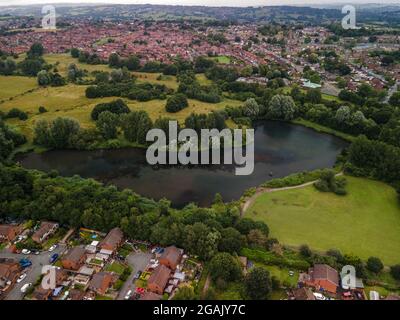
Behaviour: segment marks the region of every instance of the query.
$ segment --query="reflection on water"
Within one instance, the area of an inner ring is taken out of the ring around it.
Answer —
[[[348,144],[344,141],[329,135],[321,134],[303,127],[281,122],[266,121],[255,124],[255,163],[254,172],[248,176],[235,176],[234,165],[182,166],[165,166],[153,167],[148,165],[145,158],[146,151],[141,149],[96,150],[92,151],[57,150],[38,154],[32,153],[19,156],[18,159],[24,167],[48,171],[54,169],[64,176],[78,175],[93,178],[108,184],[113,184],[121,188],[130,188],[141,195],[156,199],[165,197],[171,200],[175,206],[180,207],[190,202],[195,202],[203,206],[209,205],[218,191],[226,201],[238,199],[245,189],[256,186],[268,180],[277,177],[282,177],[292,173],[332,166],[339,152]]]

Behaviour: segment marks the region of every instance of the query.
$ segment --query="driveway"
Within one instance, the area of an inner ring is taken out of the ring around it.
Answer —
[[[132,253],[126,257],[126,262],[132,269],[133,270],[131,274],[127,280],[124,284],[118,295],[117,300],[124,300],[124,298],[129,290],[132,290],[133,293],[135,289],[135,285],[133,283],[134,278],[135,274],[139,271],[143,271],[149,263],[153,256],[151,253],[147,253],[139,252],[136,253],[134,252]]]
[[[25,279],[20,283],[16,283],[11,291],[9,291],[4,300],[22,300],[24,295],[21,291],[22,286],[28,283],[35,283],[41,274],[42,270],[42,266],[49,264],[49,260],[50,256],[56,253],[60,255],[65,251],[66,247],[65,245],[60,245],[52,252],[44,251],[37,255],[33,255],[31,254],[27,255],[10,253],[5,250],[0,252],[0,258],[10,258],[15,260],[18,262],[20,259],[25,258],[29,259],[33,265],[23,271],[27,274]]]

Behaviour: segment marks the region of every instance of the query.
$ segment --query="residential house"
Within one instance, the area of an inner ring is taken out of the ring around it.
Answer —
[[[57,229],[58,229],[59,225],[58,223],[49,222],[45,221],[46,222],[42,222],[38,230],[36,230],[32,237],[33,240],[38,243],[42,243],[45,240],[51,235],[54,234]]]
[[[302,287],[303,288],[298,288],[293,290],[292,292],[293,294],[294,300],[316,300],[314,295],[310,288]]]
[[[318,290],[326,291],[330,293],[335,294],[339,285],[339,275],[337,271],[333,268],[328,265],[324,264],[317,264],[310,268],[309,267],[308,273],[304,273],[300,274],[299,282],[304,284],[304,285],[313,287]]]
[[[153,272],[150,277],[147,284],[148,290],[152,292],[157,294],[162,295],[170,277],[171,271],[169,268],[164,265],[159,265]]]
[[[104,250],[108,250],[114,252],[116,251],[123,242],[123,233],[121,229],[119,228],[115,228],[111,230],[101,242],[100,244],[100,248]]]
[[[0,225],[0,243],[3,242],[13,241],[19,233],[19,227],[14,225]]]
[[[21,269],[19,263],[12,259],[6,259],[2,258],[1,260],[0,258],[0,292],[8,290],[15,282],[17,279],[20,273]]]
[[[70,270],[79,270],[80,267],[84,264],[86,256],[85,251],[85,249],[81,247],[74,247],[69,250],[66,255],[65,254],[61,261],[63,268]]]
[[[171,246],[166,248],[159,259],[159,263],[171,269],[171,270],[175,270],[177,266],[178,266],[180,262],[182,257],[182,253],[180,249],[179,249],[174,246]]]
[[[68,296],[68,300],[82,300],[85,295],[85,292],[77,289],[71,289]]]
[[[100,295],[104,295],[107,291],[108,289],[111,285],[113,281],[113,275],[109,272],[100,272],[95,274],[89,284],[89,289],[95,292]]]
[[[34,291],[32,295],[32,300],[49,300],[50,296],[51,297],[53,290],[51,289],[44,289],[40,284]]]

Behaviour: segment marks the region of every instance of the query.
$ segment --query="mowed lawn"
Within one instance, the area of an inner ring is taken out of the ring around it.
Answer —
[[[392,187],[380,182],[361,178],[348,177],[348,195],[342,197],[329,193],[323,193],[318,191],[312,186],[296,189],[266,193],[258,197],[246,213],[247,217],[264,221],[269,225],[272,237],[276,237],[280,242],[287,245],[296,246],[307,244],[314,250],[323,251],[333,248],[339,249],[344,253],[352,253],[364,259],[374,255],[381,258],[385,265],[391,265],[400,263],[400,204],[395,191]]]
[[[30,90],[38,87],[36,78],[32,77],[12,76],[0,76],[0,101],[8,99],[26,92]],[[1,107],[0,105],[0,110],[2,110]]]

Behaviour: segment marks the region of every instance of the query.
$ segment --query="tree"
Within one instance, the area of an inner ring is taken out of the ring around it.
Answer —
[[[305,99],[308,102],[315,104],[321,103],[322,99],[321,93],[319,89],[311,89],[307,91]]]
[[[254,229],[250,231],[247,237],[248,243],[257,247],[265,247],[265,246],[267,242],[267,238],[260,230]]]
[[[80,50],[76,48],[72,48],[71,51],[71,56],[74,58],[79,58],[80,51],[78,51]]]
[[[367,261],[367,269],[377,274],[378,273],[382,271],[384,266],[380,259],[376,257],[369,257]]]
[[[257,118],[260,113],[260,108],[257,102],[254,98],[250,98],[246,100],[243,106],[243,110],[245,115],[251,118]]]
[[[292,98],[293,97],[282,95],[276,95],[271,98],[269,109],[270,115],[273,119],[290,120],[295,117],[296,110],[296,106]]]
[[[268,294],[271,292],[271,286],[272,286],[269,272],[263,268],[259,267],[255,267],[248,273],[245,279],[244,284],[246,293],[249,298],[255,300],[262,300],[267,299]]]
[[[58,149],[62,149],[70,146],[70,139],[79,132],[80,128],[79,123],[75,120],[67,118],[59,118],[54,119],[50,124],[45,120],[38,121],[35,127],[35,134],[34,141],[36,144],[54,148]]]
[[[136,71],[140,69],[140,60],[137,56],[133,55],[129,56],[126,62],[126,66],[129,71]]]
[[[346,124],[350,121],[351,117],[351,111],[349,107],[347,106],[341,106],[337,111],[335,117],[336,121],[340,124]]]
[[[178,93],[171,96],[167,99],[166,107],[166,111],[169,112],[174,113],[179,111],[189,106],[187,99],[185,95],[180,93]]]
[[[119,123],[119,116],[109,111],[107,111],[100,113],[100,114],[97,121],[96,122],[96,126],[99,130],[103,137],[108,140],[109,139],[113,139],[117,137],[117,127]]]
[[[184,240],[184,244],[188,251],[199,256],[203,260],[208,260],[216,254],[217,250],[218,241],[220,240],[220,233],[212,229],[203,223],[197,222],[192,225],[187,225],[184,230],[185,237]]]
[[[240,279],[242,272],[240,264],[238,260],[228,253],[217,253],[211,260],[209,266],[210,275],[213,280],[221,279],[225,281],[235,281]]]
[[[390,270],[391,274],[396,280],[400,280],[400,264],[396,264],[398,265],[391,266]]]
[[[235,229],[231,227],[224,229],[221,232],[221,238],[219,242],[218,247],[219,251],[228,252],[232,254],[237,253],[237,255],[240,251],[242,247],[243,241],[243,237],[240,233],[240,232]]]
[[[5,76],[11,75],[13,74],[17,67],[16,62],[12,59],[8,57],[7,59],[3,60],[0,59],[0,74],[3,75],[7,75]]]
[[[393,93],[389,100],[389,102],[392,106],[399,107],[400,107],[400,91],[396,91],[398,92]]]
[[[309,247],[308,245],[301,245],[300,248],[300,254],[304,257],[310,257],[312,256],[312,252]]]
[[[41,43],[34,43],[30,48],[28,52],[27,53],[27,57],[30,58],[37,58],[42,56],[44,52],[44,49]]]
[[[179,288],[173,297],[173,300],[197,300],[197,297],[194,291],[193,287],[189,286],[184,286]]]
[[[147,112],[143,111],[136,111],[128,114],[123,117],[122,122],[122,127],[124,132],[124,136],[127,140],[132,142],[136,142],[140,144],[146,144],[146,136],[148,131],[153,128],[152,122]]]
[[[107,103],[102,103],[95,106],[91,113],[91,118],[96,121],[101,113],[105,111],[109,111],[115,114],[123,114],[131,112],[129,108],[126,104],[122,99],[118,99]]]
[[[109,66],[113,68],[119,68],[121,65],[121,63],[119,55],[116,53],[112,53],[109,57]]]

